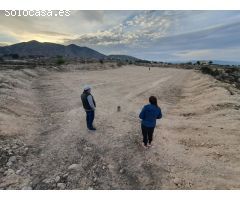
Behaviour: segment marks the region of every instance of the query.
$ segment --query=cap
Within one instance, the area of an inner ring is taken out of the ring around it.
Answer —
[[[83,89],[84,89],[84,91],[91,89],[91,86],[89,85],[85,85]]]

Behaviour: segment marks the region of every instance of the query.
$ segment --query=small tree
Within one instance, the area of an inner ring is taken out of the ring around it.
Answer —
[[[61,65],[65,63],[65,61],[63,57],[62,56],[58,56],[56,62],[57,65]]]
[[[201,64],[200,61],[197,61],[196,64],[199,65]]]
[[[19,57],[19,55],[17,54],[13,54],[11,55],[13,59],[18,59]]]
[[[99,61],[102,65],[104,62],[101,58]]]

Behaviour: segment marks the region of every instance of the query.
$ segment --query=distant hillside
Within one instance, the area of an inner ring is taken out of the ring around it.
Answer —
[[[232,61],[218,60],[211,60],[213,64],[222,65],[240,65],[240,61]],[[199,60],[191,60],[187,61],[172,61],[171,63],[177,64],[181,63],[185,63],[192,62],[190,63],[195,63]],[[199,61],[201,61],[200,59]]]
[[[135,62],[135,61],[139,61],[141,60],[132,56],[124,55],[109,55],[108,58],[112,60],[126,61],[130,61]]]
[[[217,60],[213,60],[214,65],[215,64],[224,65],[240,65],[240,62],[238,61],[229,61]]]
[[[33,40],[34,41],[24,42],[8,46],[0,47],[0,55],[9,54],[17,54],[20,56],[39,56],[50,57],[59,56],[79,58],[94,59],[102,59],[106,58],[106,56],[92,49],[86,47],[82,47],[72,44],[66,46],[58,44],[45,42],[43,43],[38,42]]]

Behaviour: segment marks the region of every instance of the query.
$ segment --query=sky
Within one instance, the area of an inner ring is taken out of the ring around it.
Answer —
[[[52,42],[66,45],[71,44],[90,47],[106,55],[115,54],[122,54],[134,56],[143,59],[159,61],[180,61],[203,60],[211,60],[240,61],[240,11],[185,11],[178,10],[174,11],[71,11],[70,16],[60,17],[16,17],[6,17],[2,10],[0,13],[0,46],[33,40],[37,40],[41,42]]]

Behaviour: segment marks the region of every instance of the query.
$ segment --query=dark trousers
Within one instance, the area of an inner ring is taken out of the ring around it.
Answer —
[[[89,129],[93,128],[93,124],[92,126],[94,119],[95,115],[94,111],[86,111],[86,121],[88,129]]]
[[[143,142],[146,147],[147,143],[151,144],[154,130],[154,127],[147,127],[143,125],[141,125],[142,132],[143,138]]]

